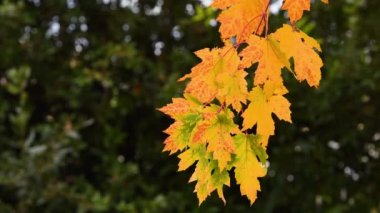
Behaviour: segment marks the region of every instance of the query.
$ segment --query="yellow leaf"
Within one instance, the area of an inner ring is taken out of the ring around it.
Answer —
[[[269,46],[273,49],[272,50],[276,56],[276,57],[281,63],[284,66],[290,70],[291,70],[289,61],[286,56],[284,52],[280,49],[279,44],[277,41],[272,38],[273,37],[272,34],[270,34],[267,39],[271,45]]]
[[[211,193],[208,189],[208,185],[210,184],[211,178],[212,168],[207,158],[201,158],[198,162],[196,166],[195,170],[189,181],[190,182],[197,181],[194,192],[196,192],[199,201],[199,205],[204,201],[207,196]]]
[[[219,196],[225,203],[225,199],[223,193],[223,185],[230,186],[230,179],[227,170],[220,170],[214,166],[217,165],[211,160],[209,159],[207,154],[202,152],[203,148],[201,151],[197,153],[199,159],[194,172],[189,181],[190,182],[197,181],[194,192],[196,192],[200,205],[204,201],[206,197],[210,195],[213,191],[217,190]]]
[[[282,83],[281,70],[284,66],[290,67],[288,60],[284,60],[284,54],[278,47],[278,42],[274,40],[269,36],[269,38],[263,38],[253,35],[252,35],[247,42],[248,46],[239,54],[243,58],[241,63],[243,67],[249,67],[253,64],[257,62],[259,63],[256,71],[255,72],[254,84],[257,85],[263,84],[267,81],[270,81],[278,83]]]
[[[219,198],[221,198],[225,205],[226,201],[223,193],[223,185],[230,186],[230,180],[229,173],[225,170],[220,171],[219,169],[215,169],[215,170],[212,175],[211,181],[209,187],[209,191],[214,191],[216,188]]]
[[[279,119],[292,123],[291,118],[291,111],[289,110],[290,106],[290,102],[285,98],[282,96],[277,95],[275,96],[274,96],[269,99],[269,103],[268,103],[273,112]]]
[[[294,68],[297,79],[300,81],[306,80],[310,86],[318,87],[321,77],[321,70],[320,70],[323,65],[322,61],[315,49],[319,51],[321,50],[320,46],[317,41],[302,32],[298,32],[293,30],[291,26],[287,25],[283,25],[283,27],[277,30],[273,35],[273,36],[279,43],[281,49],[286,50],[286,54],[288,59],[293,57],[295,66]]]
[[[266,175],[267,169],[261,164],[259,162],[256,156],[251,147],[251,143],[255,142],[253,137],[247,136],[241,134],[234,137],[234,139],[236,146],[236,161],[234,165],[235,167],[235,177],[237,182],[240,186],[240,190],[242,195],[246,195],[250,201],[251,205],[254,203],[257,197],[257,191],[260,191],[260,184],[257,177],[262,177]]]
[[[262,135],[274,135],[274,124],[273,120],[271,116],[271,112],[266,98],[261,88],[256,86],[249,95],[249,99],[251,102],[248,107],[241,116],[244,118],[243,123],[243,131],[250,128],[257,124],[257,129],[256,133]]]
[[[221,103],[225,103],[226,106],[232,105],[233,108],[238,112],[240,112],[242,107],[242,103],[246,104],[247,94],[248,94],[247,87],[247,81],[245,80],[246,72],[242,70],[235,70],[237,71],[232,71],[224,72],[219,74],[218,77],[217,81],[220,82],[221,87],[219,90],[218,94],[218,98]]]
[[[169,126],[170,127],[163,132],[169,135],[164,142],[165,145],[163,151],[169,151],[171,156],[171,154],[173,154],[181,149],[183,147],[179,147],[179,145],[177,145],[178,142],[176,138],[177,138],[179,133],[178,131],[179,127],[183,124],[181,123],[183,122],[177,121],[176,122]]]
[[[217,86],[218,90],[217,98],[221,103],[225,103],[226,106],[232,105],[235,110],[239,112],[241,109],[241,103],[245,103],[248,94],[247,87],[247,83],[244,77],[248,74],[244,71],[239,69],[240,59],[235,48],[227,44],[227,48],[223,54],[218,67],[215,82]]]
[[[282,82],[275,82],[269,81],[265,83],[264,88],[264,93],[267,98],[268,98],[272,97],[275,93],[275,95],[284,95],[288,93],[288,91],[285,86],[284,86]]]
[[[181,171],[185,170],[193,164],[194,164],[197,159],[198,161],[198,158],[194,152],[193,153],[193,149],[189,149],[185,151],[178,155],[178,158],[180,158],[179,167],[178,171]]]
[[[208,142],[207,151],[213,154],[213,159],[218,160],[218,166],[221,171],[226,168],[228,162],[231,161],[231,154],[234,153],[235,149],[233,141],[231,134],[235,134],[239,132],[238,126],[233,122],[233,113],[229,110],[223,110],[212,120],[210,122],[210,127],[206,130],[204,140]]]
[[[164,151],[169,151],[171,155],[172,154],[176,152],[184,149],[191,144],[191,140],[194,133],[196,129],[195,128],[200,121],[201,123],[201,115],[198,113],[188,113],[182,116],[180,121],[179,119],[166,130],[164,132],[169,135],[165,142],[164,141],[165,146],[163,150]]]
[[[290,107],[290,103],[282,96],[284,91],[280,89],[274,89],[268,87],[272,87],[273,83],[269,82],[268,83],[269,86],[264,85],[264,90],[259,87],[256,87],[250,92],[249,97],[250,103],[247,108],[242,115],[243,119],[243,130],[249,129],[256,125],[257,127],[256,134],[265,136],[274,135],[274,131],[275,127],[274,122],[272,117],[272,113],[276,114],[278,118],[286,121],[291,122],[290,113],[291,115]],[[274,93],[276,91],[281,92],[279,93]]]
[[[235,48],[231,44],[227,44],[223,49],[216,48],[211,50],[205,49],[196,52],[196,55],[202,59],[202,62],[193,68],[190,74],[188,74],[179,80],[191,79],[190,83],[186,87],[185,91],[198,99],[202,102],[207,103],[211,102],[215,98],[227,106],[232,105],[235,110],[240,111],[241,109],[241,103],[246,103],[247,85],[245,78],[246,74],[243,70],[239,70],[240,59]]]

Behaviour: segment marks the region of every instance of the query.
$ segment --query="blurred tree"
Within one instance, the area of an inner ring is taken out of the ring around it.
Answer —
[[[174,96],[178,96],[184,87],[175,81],[197,62],[192,52],[206,46],[212,47],[219,44],[214,11],[204,7],[199,1],[189,0],[176,1],[162,0],[105,0],[89,1],[67,0],[46,1],[34,0],[2,0],[0,4],[0,86],[0,212],[241,212],[254,210],[260,212],[380,212],[379,162],[380,144],[380,84],[380,51],[378,23],[380,2],[365,0],[335,0],[326,8],[317,3],[312,6],[316,9],[299,23],[301,28],[308,31],[323,42],[325,69],[321,87],[316,90],[301,86],[289,78],[286,83],[292,90],[291,97],[294,126],[284,124],[277,126],[277,136],[270,143],[270,170],[263,182],[262,192],[253,207],[240,195],[236,186],[226,190],[227,206],[214,197],[198,208],[196,197],[192,192],[193,185],[187,183],[190,172],[176,173],[177,159],[161,152],[165,135],[160,132],[171,122],[155,110]],[[273,26],[281,24],[285,15],[281,12],[270,19]]]

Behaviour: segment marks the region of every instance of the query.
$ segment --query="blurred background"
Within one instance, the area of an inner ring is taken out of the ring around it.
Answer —
[[[0,0],[0,213],[49,212],[282,212],[380,212],[380,0],[332,0],[328,7],[317,0],[297,26],[318,40],[322,44],[324,64],[323,77],[319,89],[310,88],[284,73],[291,103],[293,125],[278,121],[275,136],[271,138],[268,151],[270,164],[267,177],[261,179],[262,190],[255,204],[250,208],[248,200],[240,195],[239,188],[235,183],[225,190],[227,205],[223,205],[215,193],[199,207],[196,196],[193,192],[194,183],[187,183],[192,171],[176,173],[178,158],[161,152],[165,136],[162,132],[172,121],[156,110],[170,101],[171,97],[180,97],[186,83],[176,83],[177,79],[190,71],[191,67],[199,62],[191,52],[206,47],[214,47],[221,44],[218,33],[217,12],[207,7],[212,1],[186,0],[93,0],[89,1],[69,0]],[[283,12],[279,11],[280,1],[273,0],[271,7],[270,28],[272,32],[287,21]]]

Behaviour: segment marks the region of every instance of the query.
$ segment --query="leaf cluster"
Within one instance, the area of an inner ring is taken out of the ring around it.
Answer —
[[[270,136],[274,135],[275,131],[274,114],[277,118],[292,123],[291,117],[290,102],[283,96],[289,92],[284,84],[281,73],[283,69],[292,73],[298,81],[306,81],[311,86],[318,87],[321,77],[321,68],[323,64],[319,56],[321,49],[318,42],[295,27],[294,23],[301,18],[304,10],[310,10],[310,0],[285,0],[281,9],[287,10],[292,25],[285,24],[273,33],[268,34],[269,0],[215,0],[211,7],[222,10],[219,16],[221,38],[224,42],[224,46],[211,49],[207,48],[194,52],[202,61],[192,68],[190,73],[179,79],[179,81],[190,80],[185,89],[183,98],[174,98],[172,103],[158,109],[172,118],[176,121],[165,131],[169,136],[165,141],[164,151],[168,151],[172,154],[178,152],[180,160],[179,171],[185,170],[195,163],[195,170],[189,182],[197,181],[195,188],[200,204],[215,190],[224,202],[223,185],[230,186],[229,171],[235,169],[235,178],[240,187],[241,194],[247,196],[252,206],[257,197],[257,192],[261,190],[258,178],[266,175],[267,168],[264,163],[266,159],[265,151]],[[257,67],[253,73],[253,86],[249,88],[247,80],[251,75],[250,71],[253,67]]]

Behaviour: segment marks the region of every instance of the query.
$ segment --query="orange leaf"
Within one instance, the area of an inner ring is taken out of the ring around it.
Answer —
[[[317,52],[315,50],[321,51],[320,46],[317,41],[302,32],[298,32],[293,30],[291,26],[287,25],[283,25],[283,27],[276,31],[272,36],[279,41],[280,48],[286,51],[287,58],[293,57],[295,66],[295,73],[298,80],[301,81],[306,80],[310,86],[318,87],[321,76],[321,70],[320,70],[323,65],[323,63]]]
[[[163,107],[158,109],[160,111],[167,115],[168,115],[173,118],[175,118],[178,116],[180,116],[189,111],[189,108],[190,110],[189,104],[186,99],[180,98],[173,98],[172,101],[172,103],[167,105]]]
[[[216,97],[221,103],[225,103],[227,106],[232,105],[235,110],[240,111],[241,109],[241,103],[246,103],[247,85],[245,78],[246,74],[243,70],[239,70],[240,59],[235,48],[230,44],[226,44],[225,48],[204,49],[196,52],[196,55],[202,59],[202,62],[193,68],[190,74],[185,75],[181,80],[188,78],[192,78],[184,91],[198,98],[202,102],[207,103],[211,102]]]
[[[232,37],[236,36],[238,41],[244,41],[249,35],[253,33],[258,30],[259,35],[263,30],[265,25],[261,17],[265,12],[269,0],[236,0],[230,1],[224,0],[220,0],[213,3],[212,6],[223,10],[217,19],[221,24],[219,31],[220,31],[222,39],[228,39]]]
[[[288,11],[288,15],[292,23],[293,23],[299,20],[303,15],[303,11],[309,11],[310,9],[310,0],[284,0],[284,2],[282,8],[283,10],[287,10]]]
[[[229,7],[234,4],[235,4],[240,0],[214,0],[212,4],[211,5],[212,7],[224,10],[225,9]]]
[[[284,0],[284,2],[282,8],[283,10],[287,10],[288,11],[288,15],[292,23],[294,23],[301,19],[303,15],[303,11],[309,11],[310,9],[310,0]],[[323,0],[321,1],[327,4],[328,4],[329,1],[327,0]]]

